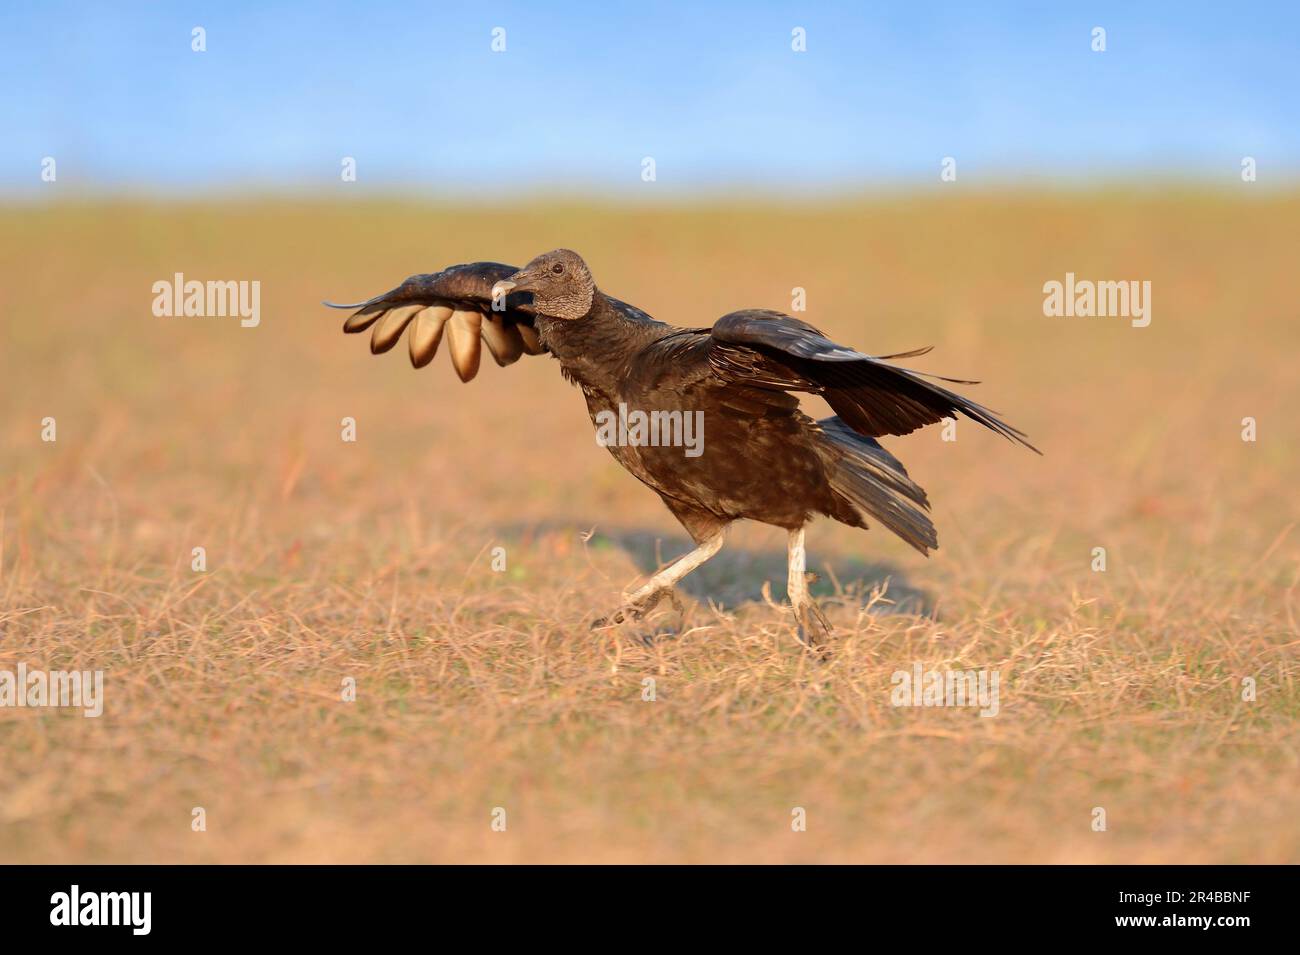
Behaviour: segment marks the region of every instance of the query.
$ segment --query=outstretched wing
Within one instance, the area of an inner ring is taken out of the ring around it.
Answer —
[[[833,342],[811,324],[772,310],[745,310],[727,314],[713,325],[708,359],[714,371],[724,378],[773,389],[821,394],[844,421],[863,436],[902,435],[960,413],[1040,454],[1022,432],[1000,420],[992,411],[924,378],[959,384],[978,383],[926,375],[888,363],[887,359],[914,357],[927,352],[929,348],[874,358]]]
[[[411,364],[418,369],[433,360],[445,332],[453,366],[464,383],[476,377],[479,367],[483,342],[501,367],[513,363],[523,354],[537,355],[546,352],[535,331],[531,292],[512,293],[506,297],[504,311],[494,311],[491,290],[494,284],[517,272],[515,267],[498,263],[482,262],[452,266],[438,273],[414,275],[395,288],[363,302],[351,304],[322,303],[332,308],[357,309],[342,326],[345,333],[359,333],[371,328],[371,352],[377,355],[392,349],[409,325],[408,345]]]

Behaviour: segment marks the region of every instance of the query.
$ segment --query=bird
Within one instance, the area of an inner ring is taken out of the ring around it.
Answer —
[[[939,545],[928,496],[878,438],[904,435],[960,414],[1040,455],[1024,433],[940,383],[966,385],[979,383],[918,372],[894,363],[927,354],[933,346],[875,357],[835,342],[813,325],[780,311],[754,308],[730,312],[707,328],[677,328],[601,291],[583,257],[565,248],[540,254],[522,268],[494,262],[472,262],[410,277],[388,292],[351,304],[322,303],[330,308],[355,310],[342,325],[346,334],[371,330],[370,349],[377,355],[393,348],[406,330],[411,365],[428,366],[445,336],[454,371],[466,383],[478,374],[483,343],[499,366],[509,366],[524,356],[550,355],[566,379],[581,390],[601,442],[624,469],[657,493],[694,542],[694,548],[623,593],[620,606],[592,626],[607,627],[643,619],[667,596],[681,609],[674,589],[681,579],[721,551],[728,526],[745,518],[787,531],[787,589],[797,637],[806,648],[825,651],[833,629],[809,592],[804,530],[817,515],[863,530],[875,521],[925,556]],[[668,426],[669,437],[681,445],[679,422],[700,424],[695,455],[641,426],[648,421]],[[816,421],[800,409],[800,393],[822,397],[835,415]]]

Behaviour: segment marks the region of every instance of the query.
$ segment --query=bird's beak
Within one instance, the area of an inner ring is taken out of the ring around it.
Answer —
[[[523,292],[534,291],[534,281],[537,277],[536,273],[530,272],[527,267],[518,271],[509,277],[494,284],[492,291],[494,296],[507,294],[511,292]]]

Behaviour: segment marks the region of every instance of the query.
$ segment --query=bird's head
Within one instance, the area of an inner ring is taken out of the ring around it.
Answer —
[[[591,307],[595,291],[595,284],[587,265],[578,254],[569,250],[559,249],[540,255],[507,279],[496,283],[492,290],[495,298],[513,291],[532,293],[534,307],[539,314],[562,319],[579,319],[586,315]]]

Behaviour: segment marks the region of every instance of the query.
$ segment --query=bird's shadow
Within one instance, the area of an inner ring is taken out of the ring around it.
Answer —
[[[677,590],[697,600],[733,611],[749,603],[764,601],[764,586],[770,584],[770,598],[779,601],[787,599],[787,554],[784,548],[749,549],[728,541],[721,551],[679,583]],[[820,561],[810,554],[808,569],[818,576],[809,588],[816,599],[834,598],[850,604],[870,605],[873,613],[935,617],[935,606],[928,593],[910,584],[898,566],[885,562],[868,562],[849,556]],[[585,545],[597,552],[614,547],[625,552],[643,575],[649,575],[695,547],[689,537],[636,528],[608,528],[592,534]],[[500,529],[507,537],[534,536],[539,533],[574,532],[572,525],[548,525]],[[871,595],[881,589],[884,598],[872,604]]]

